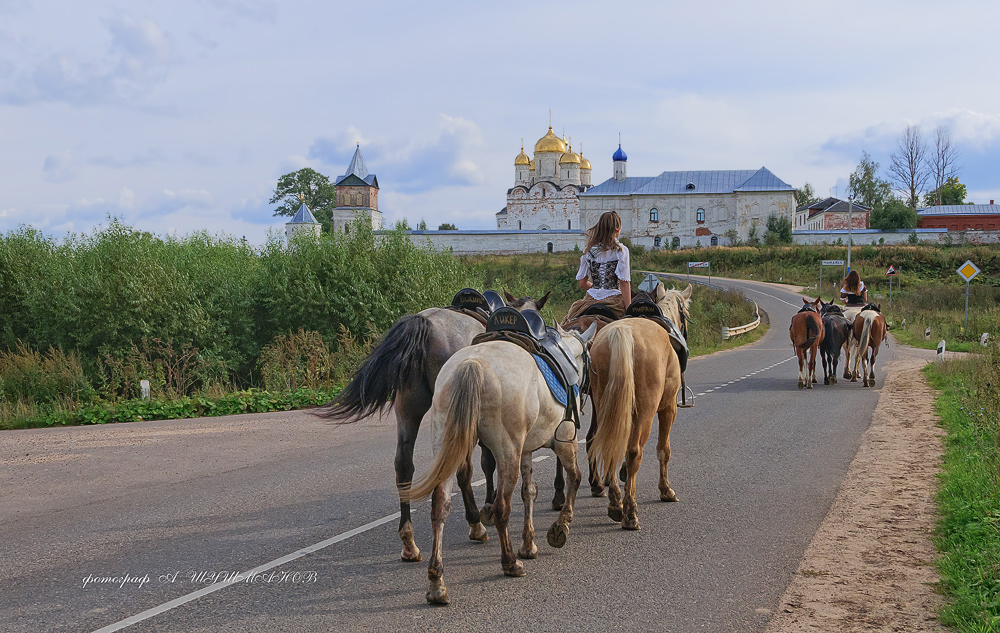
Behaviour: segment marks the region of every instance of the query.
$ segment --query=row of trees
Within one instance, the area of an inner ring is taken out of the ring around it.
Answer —
[[[323,233],[329,233],[333,231],[332,213],[336,205],[336,187],[326,176],[308,167],[282,175],[279,179],[269,203],[279,205],[274,211],[273,216],[294,217],[303,201],[308,207],[321,225]],[[457,230],[457,226],[451,223],[442,223],[437,230]],[[407,230],[411,229],[405,218],[396,227]],[[418,230],[427,230],[427,223],[422,218],[417,226]]]
[[[953,142],[950,130],[942,126],[936,127],[930,144],[925,140],[919,125],[908,125],[897,139],[896,146],[891,155],[886,177],[882,177],[879,164],[864,150],[858,165],[849,178],[848,199],[870,209],[869,227],[881,230],[907,229],[916,227],[918,220],[916,209],[921,202],[926,206],[964,204],[967,191],[965,185],[958,181],[960,155]],[[802,187],[795,190],[796,206],[800,207],[820,201],[809,182]]]

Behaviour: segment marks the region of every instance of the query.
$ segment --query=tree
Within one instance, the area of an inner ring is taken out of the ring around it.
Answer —
[[[856,169],[849,177],[848,195],[851,200],[870,209],[880,208],[893,198],[891,184],[878,176],[879,164],[871,159],[870,155],[866,152],[862,152],[861,159]]]
[[[321,223],[324,232],[332,231],[332,212],[336,205],[336,189],[326,176],[310,168],[305,168],[280,176],[269,204],[281,203],[272,215],[293,217],[304,201],[315,217]]]
[[[821,200],[816,196],[811,184],[807,182],[799,189],[795,189],[794,192],[796,208],[799,208],[810,205]]]
[[[399,220],[395,223],[395,230],[399,230],[408,231],[412,230],[409,224],[407,219],[404,217],[403,219]]]
[[[885,203],[873,208],[869,216],[869,226],[874,229],[883,230],[912,229],[917,226],[918,218],[916,211],[901,199],[893,197]]]
[[[950,129],[939,125],[935,130],[934,139],[927,162],[934,188],[934,201],[929,201],[925,198],[926,206],[948,204],[961,204],[962,202],[952,203],[944,202],[945,186],[948,181],[953,178],[957,181],[957,176],[960,170],[957,162],[959,158],[959,151],[953,146]],[[961,200],[965,198],[964,191]]]
[[[891,179],[896,188],[906,196],[905,202],[915,211],[920,201],[920,196],[924,190],[930,173],[927,161],[927,146],[923,139],[919,125],[908,125],[897,139],[896,150],[890,155],[890,165],[888,169]]]
[[[456,225],[449,223],[442,223],[438,228],[438,230],[458,230]]]
[[[421,219],[417,225],[417,230],[426,231],[427,229],[427,224],[425,220]]]
[[[773,215],[768,218],[766,226],[767,231],[763,239],[767,245],[788,244],[792,243],[792,221],[786,216]]]
[[[946,179],[942,186],[926,194],[924,198],[924,203],[926,206],[941,205],[958,205],[965,204],[965,200],[967,193],[967,189],[965,185],[959,182],[957,177],[953,176]]]

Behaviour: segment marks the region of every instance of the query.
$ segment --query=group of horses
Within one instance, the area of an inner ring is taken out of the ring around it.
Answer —
[[[879,306],[871,303],[861,306],[844,308],[834,303],[825,303],[819,297],[814,301],[803,298],[804,305],[792,319],[790,327],[790,338],[796,351],[799,367],[798,389],[812,388],[812,384],[817,382],[815,369],[817,352],[821,355],[825,385],[836,384],[841,348],[846,353],[843,378],[856,382],[860,373],[865,387],[875,386],[874,365],[879,349],[887,335],[887,325]]]
[[[430,496],[433,548],[428,568],[429,588],[425,598],[432,604],[450,603],[444,576],[442,531],[451,506],[452,475],[457,475],[471,541],[488,541],[484,523],[497,526],[503,574],[516,577],[526,574],[522,559],[536,559],[532,506],[538,490],[532,479],[532,453],[541,448],[553,449],[560,464],[553,507],[560,513],[546,535],[550,547],[565,545],[582,476],[578,465],[576,427],[567,412],[589,393],[593,415],[587,441],[592,493],[599,497],[608,486],[608,515],[625,529],[640,530],[636,500],[636,477],[655,414],[658,420],[659,494],[662,501],[677,501],[667,475],[671,428],[676,416],[687,347],[678,355],[679,324],[687,322],[692,287],[677,291],[658,284],[638,298],[656,306],[654,318],[625,318],[615,321],[600,315],[576,320],[565,329],[556,324],[545,330],[576,368],[577,384],[566,390],[567,406],[558,402],[544,376],[541,363],[528,349],[505,340],[484,340],[488,322],[467,310],[432,308],[402,318],[394,324],[338,398],[321,410],[320,415],[347,421],[358,420],[390,406],[395,413],[397,427],[396,482],[400,500],[399,535],[403,544],[402,561],[421,561],[422,555],[414,540],[409,503]],[[413,450],[422,420],[432,427],[435,462],[414,482]],[[521,547],[515,553],[508,530],[512,494],[520,477],[524,516]],[[487,479],[486,504],[479,510],[472,490],[473,454],[477,443],[482,449],[481,464]],[[508,306],[537,321],[547,299],[516,298],[504,291]],[[615,473],[622,466],[623,490]]]

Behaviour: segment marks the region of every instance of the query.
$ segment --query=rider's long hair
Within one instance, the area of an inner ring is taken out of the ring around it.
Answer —
[[[609,211],[602,214],[596,224],[587,231],[588,239],[585,251],[588,251],[595,246],[600,247],[601,251],[620,250],[621,246],[616,238],[616,234],[621,228],[621,217],[614,211]]]
[[[859,274],[856,270],[852,270],[843,281],[843,289],[850,294],[860,294],[860,284],[861,282]]]

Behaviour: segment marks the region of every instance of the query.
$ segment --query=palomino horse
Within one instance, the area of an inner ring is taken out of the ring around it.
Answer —
[[[822,318],[824,333],[824,337],[820,346],[820,350],[824,373],[824,385],[837,384],[837,377],[838,365],[842,348],[846,346],[851,335],[851,324],[844,315],[841,306],[831,303],[821,303],[820,313]]]
[[[412,480],[414,446],[421,421],[430,407],[436,380],[444,364],[457,351],[470,345],[474,336],[485,331],[484,324],[468,314],[445,308],[430,308],[413,315],[404,316],[394,324],[361,366],[352,380],[335,400],[323,407],[317,414],[323,417],[357,421],[391,405],[396,417],[397,439],[395,466],[397,490],[407,488]],[[458,470],[458,479],[470,528],[470,539],[480,541],[489,540],[475,502],[471,482],[472,471],[470,467]],[[398,533],[403,543],[401,559],[407,562],[419,562],[423,558],[414,541],[409,502],[401,498]],[[505,292],[508,302],[518,310],[541,310],[550,293],[535,301],[528,297],[517,299]]]
[[[675,321],[686,337],[686,324],[691,321],[688,309],[693,288],[690,283],[682,292],[674,289],[667,290],[662,283],[658,283],[651,292],[639,291],[634,293],[633,298],[644,297],[658,304],[665,302],[667,293],[671,293],[676,304],[679,321]],[[564,487],[563,473],[561,463],[557,460],[554,486],[555,492],[551,505],[554,510],[560,510],[565,499],[563,491]],[[576,319],[567,329],[575,329],[581,332],[592,323],[596,323],[598,333],[608,324],[614,321],[602,318],[583,316]],[[591,463],[588,480],[590,484],[592,496],[597,497],[604,496],[604,486]],[[591,423],[586,438],[586,447],[589,455],[596,429],[596,408],[591,397]]]
[[[855,358],[858,352],[857,343],[853,336],[848,336],[843,348],[845,353],[845,358],[844,362],[845,366],[843,377],[848,380],[852,377],[850,369],[852,358]],[[853,331],[853,326],[858,315],[864,308],[864,306],[854,305],[843,306],[843,314]]]
[[[799,372],[798,389],[807,388],[812,389],[812,384],[817,382],[815,371],[816,358],[819,348],[825,337],[824,326],[818,310],[821,302],[820,297],[811,303],[803,297],[804,305],[792,319],[790,327],[790,337],[798,358]],[[808,354],[808,366],[806,369],[807,359]]]
[[[460,350],[445,363],[435,387],[429,418],[434,430],[435,463],[403,496],[407,499],[421,499],[432,495],[433,550],[428,569],[429,587],[426,598],[429,603],[448,604],[449,598],[443,579],[442,539],[444,523],[451,509],[451,475],[462,468],[469,469],[477,440],[494,454],[498,470],[497,494],[493,507],[500,543],[503,573],[509,576],[524,576],[524,566],[516,557],[533,559],[537,557],[532,518],[533,501],[537,488],[532,482],[532,452],[543,447],[552,448],[568,468],[569,494],[557,520],[549,531],[547,540],[552,547],[563,547],[568,533],[581,474],[577,464],[577,441],[556,441],[555,434],[560,424],[572,426],[572,422],[564,419],[566,407],[559,404],[551,393],[532,355],[520,346],[505,341],[488,341]],[[519,473],[522,479],[521,496],[525,510],[522,546],[515,557],[508,529],[512,495]],[[574,356],[580,377],[584,378],[586,347],[596,327],[582,334],[564,331],[557,326],[558,334]]]
[[[605,327],[591,345],[591,388],[596,410],[594,439],[589,450],[589,459],[609,488],[608,515],[625,529],[640,530],[635,499],[637,473],[642,460],[643,448],[651,433],[653,415],[657,415],[659,423],[657,450],[660,468],[659,487],[661,501],[678,501],[677,495],[668,482],[668,462],[671,454],[670,434],[677,412],[677,395],[681,385],[681,365],[667,330],[654,320],[643,318],[626,318]],[[657,304],[665,317],[674,323],[681,323],[681,312],[689,308],[691,290],[690,286],[684,291],[666,290]],[[614,474],[622,461],[626,467],[624,495]]]
[[[854,321],[853,336],[858,346],[851,378],[851,382],[856,382],[858,377],[858,366],[860,361],[864,387],[875,386],[874,364],[880,347],[886,337],[887,329],[886,321],[880,312],[879,307],[873,304],[867,304]]]

